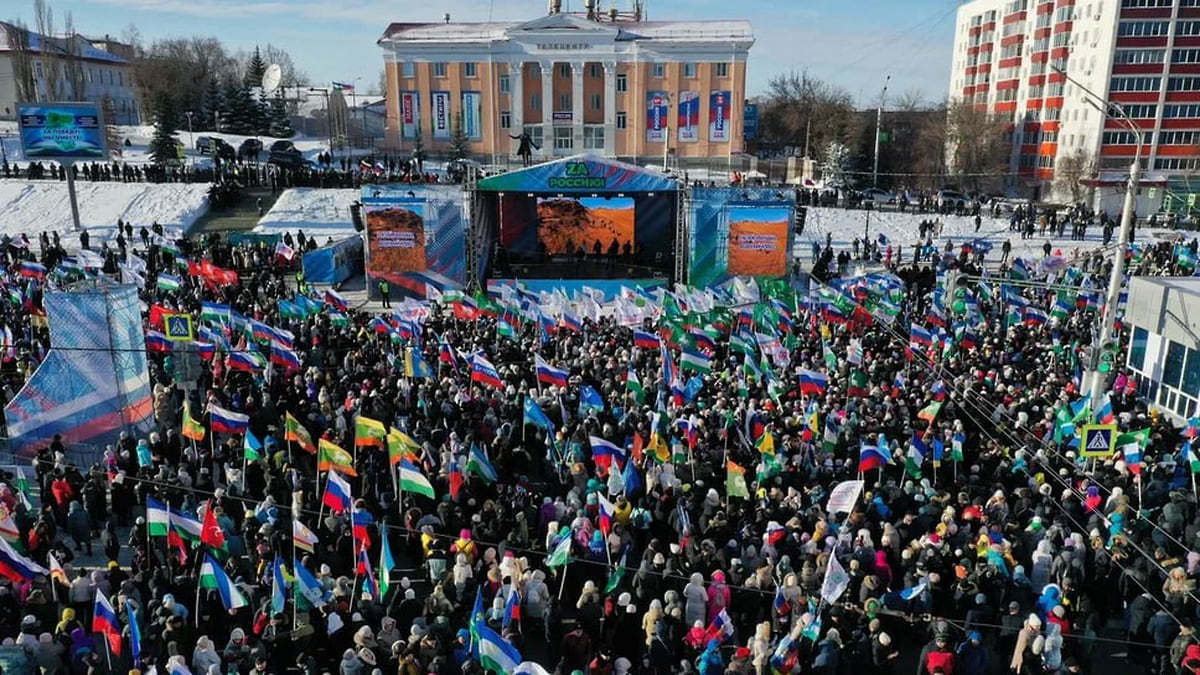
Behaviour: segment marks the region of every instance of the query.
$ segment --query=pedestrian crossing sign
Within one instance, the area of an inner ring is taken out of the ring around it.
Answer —
[[[1083,426],[1081,444],[1080,455],[1084,457],[1108,457],[1113,454],[1115,447],[1116,424],[1093,424]]]
[[[164,328],[164,334],[167,340],[183,342],[194,340],[194,336],[192,322],[192,317],[188,314],[163,314]]]

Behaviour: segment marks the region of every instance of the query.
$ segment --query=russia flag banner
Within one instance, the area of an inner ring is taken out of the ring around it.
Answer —
[[[120,655],[122,646],[121,627],[115,611],[104,593],[97,589],[91,631],[105,636],[109,648],[112,654]]]
[[[323,496],[323,504],[328,507],[337,515],[350,509],[352,505],[350,485],[334,470],[327,473],[327,487]]]
[[[824,394],[828,384],[828,377],[822,373],[805,369],[802,369],[800,373],[800,389],[802,395],[816,394],[817,395]]]
[[[497,389],[503,389],[503,383],[496,368],[485,358],[481,355],[476,355],[472,358],[471,369],[471,381],[487,385]]]
[[[658,336],[654,334],[634,329],[633,332],[634,342],[634,346],[640,348],[653,349],[660,347],[660,340]]]
[[[542,383],[560,387],[566,387],[568,383],[568,374],[566,370],[559,369],[552,366],[539,355],[535,355],[535,361],[537,380]]]
[[[210,405],[209,409],[210,415],[210,427],[214,433],[241,434],[248,430],[249,420],[248,415],[227,410],[215,405]]]

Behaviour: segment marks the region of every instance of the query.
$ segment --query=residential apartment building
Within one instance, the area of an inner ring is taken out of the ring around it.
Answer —
[[[1124,169],[1137,153],[1137,135],[1118,120],[1107,118],[1080,86],[1068,82],[1060,70],[1101,99],[1119,103],[1141,134],[1143,167],[1171,176],[1195,171],[1200,165],[1200,0],[972,0],[958,9],[950,92],[951,99],[971,102],[1008,119],[1013,187],[1034,197],[1047,194],[1064,159],[1077,156],[1099,169]]]
[[[116,124],[131,125],[140,123],[138,98],[134,80],[130,48],[106,37],[102,40],[90,40],[80,35],[47,38],[26,29],[25,39],[21,40],[15,26],[0,22],[0,119],[15,119],[18,99],[34,102],[59,101],[85,101],[99,103],[106,97],[111,99]],[[18,84],[22,48],[26,50],[31,63],[32,91],[21,94]],[[65,74],[68,61],[76,64],[80,89],[74,91]],[[51,91],[50,67],[58,69],[57,91]],[[108,46],[128,54],[124,57],[101,48],[97,44]]]
[[[378,41],[384,53],[387,85],[386,146],[409,152],[418,136],[428,152],[447,151],[456,125],[461,125],[473,155],[482,158],[515,155],[523,132],[538,146],[537,159],[590,151],[613,157],[661,162],[665,152],[684,165],[689,158],[721,158],[741,152],[747,56],[754,40],[748,21],[644,21],[639,10],[632,14],[600,13],[590,1],[584,14],[562,13],[556,0],[551,0],[550,14],[524,23],[456,23],[448,16],[444,23],[392,23]]]

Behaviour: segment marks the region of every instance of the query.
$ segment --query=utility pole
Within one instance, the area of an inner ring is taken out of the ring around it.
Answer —
[[[885,83],[881,92],[877,107],[876,131],[874,142],[874,152],[872,182],[872,187],[877,189],[878,185],[879,156],[880,152],[880,140],[882,132],[881,126],[882,118],[882,111],[890,78],[890,74],[885,77]]]
[[[330,92],[329,88],[320,88],[310,87],[308,91],[319,93],[324,96],[327,127],[328,146],[331,159],[332,158],[333,142],[333,121],[330,112]]]
[[[669,151],[671,130],[671,96],[670,92],[664,92],[664,96],[667,110],[663,155],[663,168],[664,174],[668,172]]]
[[[1126,125],[1135,138],[1136,153],[1130,165],[1128,183],[1121,218],[1121,227],[1112,265],[1108,290],[1102,313],[1098,339],[1092,353],[1088,371],[1090,382],[1089,390],[1093,407],[1097,405],[1099,398],[1103,395],[1107,374],[1100,370],[1100,356],[1113,338],[1113,329],[1121,288],[1124,282],[1125,263],[1132,235],[1136,195],[1141,175],[1140,160],[1143,150],[1143,134],[1139,126],[1128,115],[1120,105],[1100,97],[1057,67],[1051,68],[1081,89],[1107,118],[1119,121]]]

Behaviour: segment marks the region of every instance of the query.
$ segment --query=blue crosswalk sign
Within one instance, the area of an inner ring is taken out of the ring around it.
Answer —
[[[164,334],[167,339],[173,341],[190,341],[194,340],[192,321],[192,317],[187,314],[166,314],[163,316],[164,324]]]
[[[1113,455],[1115,444],[1115,424],[1093,424],[1082,427],[1082,436],[1080,450],[1080,455],[1084,457],[1107,457]]]

